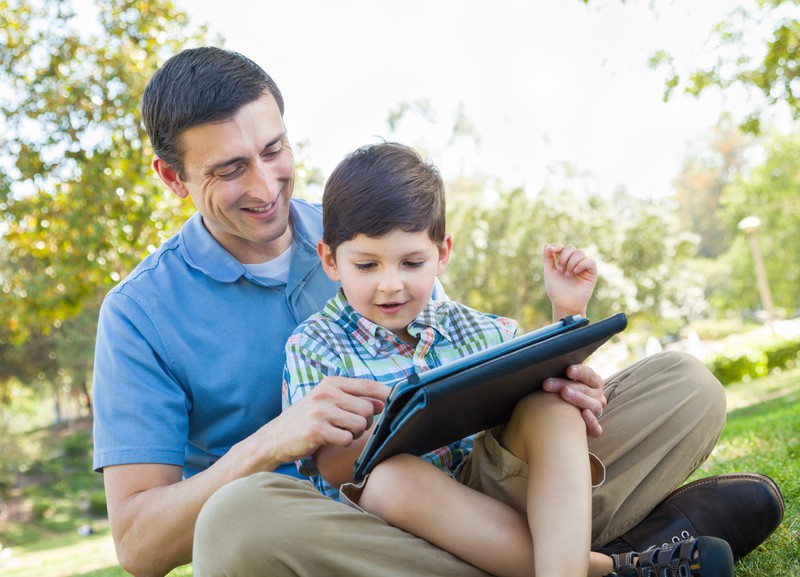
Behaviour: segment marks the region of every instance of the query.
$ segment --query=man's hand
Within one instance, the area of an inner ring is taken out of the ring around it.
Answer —
[[[553,317],[554,321],[566,316],[576,314],[585,315],[587,306],[597,282],[597,266],[595,260],[588,257],[584,251],[577,249],[572,245],[564,245],[556,243],[545,244],[543,254],[545,288],[553,308]]]
[[[326,377],[308,394],[275,419],[264,425],[251,439],[259,438],[279,463],[295,461],[313,454],[318,448],[328,445],[348,447],[372,426],[373,418],[382,411],[391,388],[372,380],[337,377]]]
[[[597,420],[608,402],[603,392],[604,386],[604,381],[599,375],[586,365],[572,365],[566,369],[567,379],[555,378],[546,379],[543,383],[544,390],[549,392],[558,393],[564,400],[580,409],[586,425],[588,436],[597,437],[602,434],[602,428]]]

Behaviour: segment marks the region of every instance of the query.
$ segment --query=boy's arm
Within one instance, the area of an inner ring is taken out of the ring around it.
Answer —
[[[588,304],[597,282],[597,266],[595,260],[588,257],[584,251],[576,249],[573,245],[565,245],[557,243],[545,244],[543,253],[545,286],[552,305],[553,322],[570,315],[580,315],[585,316]]]
[[[333,375],[347,375],[347,370],[338,353],[333,351],[324,335],[315,334],[312,329],[305,332],[296,332],[288,341],[286,347],[286,366],[284,372],[283,395],[283,411],[300,402],[313,391],[320,393],[315,389]],[[363,434],[356,435],[339,443],[322,445],[313,454],[298,460],[298,469],[301,474],[310,476],[319,474],[331,485],[337,487],[352,480],[354,462],[360,454],[374,425],[369,422]],[[383,410],[383,404],[391,389],[387,386],[375,383],[375,396],[371,399],[375,404],[375,414]]]
[[[562,317],[576,314],[586,316],[587,307],[596,285],[598,275],[596,262],[574,246],[553,243],[545,244],[543,253],[545,286],[552,305],[553,323]],[[606,404],[603,379],[589,367],[585,365],[575,365],[567,368],[567,378],[560,378],[547,379],[543,384],[546,391],[560,394],[564,400],[580,409],[586,425],[588,436],[596,437],[602,435],[602,429],[597,419]]]

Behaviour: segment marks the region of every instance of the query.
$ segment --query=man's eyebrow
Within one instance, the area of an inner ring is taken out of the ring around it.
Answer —
[[[247,162],[247,158],[243,156],[238,156],[215,163],[207,167],[204,172],[206,176],[207,176],[218,170],[237,164],[244,162]],[[285,132],[277,136],[266,144],[262,149],[262,152],[270,148],[285,138],[286,134]]]
[[[236,157],[216,163],[207,167],[204,171],[204,173],[206,176],[210,175],[218,170],[246,161],[245,157]]]

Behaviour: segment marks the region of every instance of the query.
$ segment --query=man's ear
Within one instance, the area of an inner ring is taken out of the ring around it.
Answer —
[[[324,271],[330,279],[336,282],[340,281],[338,270],[336,266],[335,257],[329,246],[321,240],[317,243],[317,251]]]
[[[437,269],[437,276],[444,273],[449,263],[451,255],[453,243],[452,235],[446,233],[442,243],[442,245],[438,247],[439,253],[439,257]]]
[[[155,171],[162,180],[170,189],[174,194],[180,198],[186,198],[189,194],[189,193],[173,166],[156,156],[153,161],[153,167]]]

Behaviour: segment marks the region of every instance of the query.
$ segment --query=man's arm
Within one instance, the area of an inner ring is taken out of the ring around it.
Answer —
[[[110,524],[119,563],[123,569],[136,576],[163,576],[175,567],[190,562],[192,553],[193,527],[200,509],[210,495],[224,483],[213,479],[217,471],[208,470],[182,482],[182,467],[156,464],[134,464],[106,467],[103,471]]]
[[[373,381],[332,377],[326,379],[313,391],[285,412],[239,443],[208,469],[183,481],[181,468],[173,465],[143,464],[122,465],[104,468],[105,482],[111,527],[120,564],[127,571],[138,577],[163,576],[175,567],[191,561],[194,526],[201,507],[216,490],[232,480],[262,471],[273,471],[282,463],[307,456],[323,445],[346,446],[372,426],[373,418],[384,406],[378,399],[384,394],[385,386]]]

